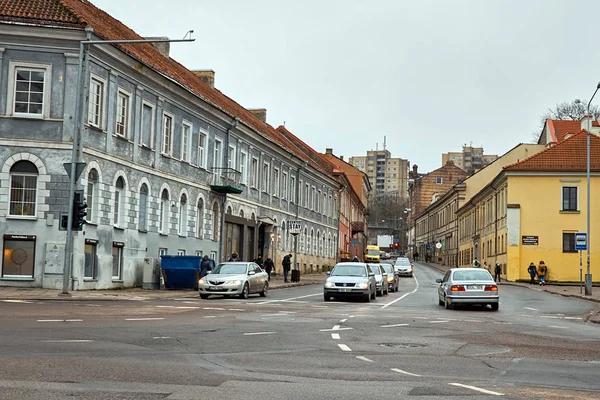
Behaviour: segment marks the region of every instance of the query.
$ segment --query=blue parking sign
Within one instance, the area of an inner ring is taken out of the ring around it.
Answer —
[[[585,233],[577,232],[579,233],[575,233],[575,247],[576,251],[587,250],[587,234]]]

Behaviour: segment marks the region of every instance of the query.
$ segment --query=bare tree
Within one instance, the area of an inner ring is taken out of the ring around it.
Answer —
[[[540,118],[540,122],[538,130],[532,133],[532,142],[537,143],[545,123],[548,118],[555,120],[580,120],[587,115],[587,103],[579,99],[574,99],[573,101],[556,104],[553,108],[549,108]],[[595,105],[590,105],[590,112],[596,119],[600,118],[600,107]]]

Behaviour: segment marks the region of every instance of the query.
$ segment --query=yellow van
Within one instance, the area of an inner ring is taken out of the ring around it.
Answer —
[[[367,245],[365,250],[364,257],[364,262],[368,262],[379,263],[380,261],[380,250],[379,246],[373,245]]]

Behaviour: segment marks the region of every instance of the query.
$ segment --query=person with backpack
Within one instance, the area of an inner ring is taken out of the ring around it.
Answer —
[[[283,268],[284,282],[288,282],[288,278],[289,272],[291,268],[291,254],[289,254],[283,257],[282,264]]]
[[[531,262],[527,270],[530,275],[530,284],[534,284],[535,282],[535,278],[537,274],[537,269],[534,263],[532,262]]]

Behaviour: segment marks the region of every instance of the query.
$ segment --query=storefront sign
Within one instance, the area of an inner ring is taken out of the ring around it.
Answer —
[[[116,247],[122,247],[120,248],[124,247],[124,242],[121,242],[113,241],[113,245],[111,246]]]
[[[36,240],[36,236],[34,235],[4,235],[4,239],[7,240],[27,240],[29,241]]]
[[[538,236],[522,236],[522,245],[538,245]]]
[[[86,238],[85,240],[85,244],[98,244],[99,242],[99,240],[95,239],[90,239]]]

